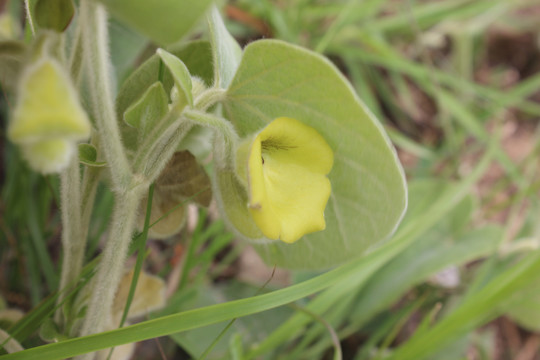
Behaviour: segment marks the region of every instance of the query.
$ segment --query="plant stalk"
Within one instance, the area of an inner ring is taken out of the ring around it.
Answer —
[[[65,297],[67,289],[75,284],[80,274],[84,258],[84,251],[86,244],[86,236],[82,236],[81,229],[81,200],[80,196],[81,184],[78,154],[74,153],[67,168],[61,173],[61,216],[63,229],[62,235],[63,258],[58,303],[61,303]],[[54,316],[57,321],[61,321],[62,317],[61,307]]]
[[[116,195],[111,227],[107,242],[96,274],[91,283],[92,293],[80,335],[84,336],[103,331],[107,325],[107,321],[111,318],[111,310],[114,299],[119,283],[124,272],[124,267],[137,213],[137,209],[143,193],[145,186],[139,186],[122,193]],[[93,358],[93,354],[86,354],[76,358],[79,360],[88,360]]]
[[[138,150],[133,162],[134,171],[149,183],[153,182],[159,175],[168,162],[181,141],[189,132],[194,125],[181,116],[175,109],[171,110],[143,143]]]
[[[91,0],[81,0],[80,16],[84,57],[86,64],[87,76],[93,108],[93,113],[96,119],[97,128],[104,152],[105,159],[109,166],[115,191],[124,191],[131,182],[132,174],[125,150],[123,146],[114,108],[111,80],[113,76],[110,71],[111,67],[108,50],[107,14],[102,4]]]
[[[239,140],[236,132],[232,124],[228,121],[220,117],[200,111],[192,110],[184,111],[184,114],[188,120],[200,126],[208,127],[215,130],[216,136],[214,142],[214,149],[215,165],[224,168],[235,169],[235,161],[234,159],[236,146]]]

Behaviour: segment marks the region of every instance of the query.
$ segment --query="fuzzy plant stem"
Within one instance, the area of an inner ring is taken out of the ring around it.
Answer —
[[[223,169],[227,168],[233,170],[235,167],[235,163],[234,156],[236,147],[239,140],[236,132],[232,124],[223,118],[203,112],[194,110],[189,110],[184,112],[184,115],[187,119],[197,125],[211,128],[215,131],[214,150],[215,164]]]
[[[171,158],[173,154],[177,149],[180,142],[189,132],[194,125],[182,118],[179,119],[161,133],[157,141],[152,144],[147,148],[141,147],[139,150],[134,162],[134,168],[139,175],[148,182],[153,182],[165,167]],[[140,151],[143,149],[147,149],[147,151]]]
[[[189,121],[183,114],[195,111],[201,114],[213,105],[221,101],[226,97],[224,89],[212,88],[200,94],[195,100],[194,109],[184,106],[175,105],[164,117],[159,123],[145,139],[138,149],[133,162],[134,173],[139,175],[149,183],[153,182],[159,175],[184,137],[185,137],[197,122]]]
[[[129,244],[134,227],[134,225],[137,214],[136,210],[140,202],[143,188],[134,188],[122,194],[117,194],[114,207],[111,227],[107,242],[96,274],[92,280],[92,294],[84,322],[81,331],[81,336],[85,336],[98,332],[103,331],[110,314],[115,294],[124,271],[124,267]],[[92,354],[86,354],[76,359],[92,359]]]
[[[86,243],[86,236],[82,236],[81,231],[81,208],[80,187],[81,183],[78,157],[76,153],[72,155],[69,165],[61,174],[61,215],[63,228],[62,234],[63,259],[60,286],[60,290],[59,303],[65,298],[67,292],[76,282],[81,271],[84,258],[84,251]],[[57,321],[61,321],[61,309],[59,309],[55,316]]]
[[[83,51],[87,73],[93,110],[96,121],[97,128],[104,152],[104,157],[110,168],[115,191],[124,191],[131,183],[133,178],[129,163],[123,146],[114,108],[111,80],[113,76],[110,71],[111,67],[108,49],[107,15],[103,5],[95,1],[89,0],[81,0],[80,17],[82,32]]]

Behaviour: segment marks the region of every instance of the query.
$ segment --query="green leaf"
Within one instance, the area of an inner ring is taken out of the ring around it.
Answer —
[[[161,82],[155,82],[143,95],[140,99],[129,107],[124,114],[124,121],[129,125],[137,129],[138,133],[139,142],[147,133],[153,129],[156,124],[168,111],[168,97]]]
[[[201,0],[197,1],[181,0],[164,0],[158,1],[136,0],[100,0],[114,16],[128,24],[160,45],[168,45],[177,42],[185,36],[198,21],[213,0]]]
[[[157,53],[160,57],[171,73],[178,91],[183,96],[183,100],[187,102],[188,105],[193,106],[192,86],[191,77],[189,71],[184,63],[178,58],[166,51],[162,49],[158,49]]]
[[[78,145],[79,157],[79,161],[83,164],[89,166],[98,167],[102,167],[106,165],[106,162],[101,161],[97,161],[97,149],[91,144],[86,143],[82,143]]]
[[[34,6],[34,14],[37,25],[42,28],[54,30],[58,32],[63,32],[70,24],[75,12],[74,4],[72,0],[37,0]]]
[[[234,38],[229,33],[224,24],[219,12],[215,6],[213,6],[208,16],[208,22],[210,34],[210,39],[213,51],[214,77],[216,85],[224,88],[228,87],[239,65],[242,55],[242,50]]]
[[[129,106],[143,95],[147,89],[157,80],[160,69],[160,57],[155,53],[125,80],[119,91],[116,101],[117,116],[121,120],[124,113]],[[173,46],[167,49],[167,51],[182,60],[193,76],[197,76],[203,79],[208,86],[212,83],[213,75],[211,47],[209,43],[205,41],[194,41],[187,44]],[[174,83],[172,76],[168,70],[163,75],[163,84],[165,92],[169,93]]]
[[[299,120],[314,128],[323,136],[334,152],[334,166],[329,176],[332,186],[332,193],[325,211],[326,230],[308,235],[293,244],[270,242],[254,244],[267,263],[290,268],[325,268],[359,256],[371,246],[389,237],[394,231],[406,208],[407,198],[404,175],[393,148],[381,125],[365,107],[341,74],[328,60],[319,55],[299,47],[275,40],[261,40],[247,46],[237,72],[229,87],[223,112],[234,125],[241,137],[257,132],[276,117],[286,116]]]

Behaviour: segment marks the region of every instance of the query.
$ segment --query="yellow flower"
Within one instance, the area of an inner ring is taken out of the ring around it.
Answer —
[[[76,141],[87,138],[90,134],[91,125],[86,114],[80,105],[70,80],[56,60],[45,57],[28,67],[23,75],[19,86],[17,103],[8,130],[8,137],[15,143],[21,146],[23,154],[33,168],[44,173],[59,171],[63,169],[67,164],[71,155],[75,150]]]
[[[53,139],[51,140],[43,140],[27,144],[21,146],[22,153],[24,157],[28,162],[31,168],[41,172],[45,174],[57,172],[61,171],[68,163],[75,150],[75,146],[69,141],[61,139]]]
[[[279,239],[288,243],[293,243],[304,235],[325,229],[324,211],[331,191],[331,184],[326,176],[331,170],[333,163],[333,152],[322,136],[314,129],[292,118],[282,117],[276,119],[255,136],[252,141],[244,142],[239,148],[237,161],[239,174],[246,182],[248,194],[248,208],[254,222],[264,235],[270,239]]]

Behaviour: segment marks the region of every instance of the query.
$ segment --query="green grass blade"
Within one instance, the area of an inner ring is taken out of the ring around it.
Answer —
[[[427,358],[439,349],[457,339],[463,334],[475,328],[484,324],[498,315],[497,308],[515,292],[528,286],[530,282],[537,278],[537,275],[540,271],[540,252],[536,251],[530,254],[505,272],[492,280],[483,288],[470,298],[458,308],[433,327],[419,336],[414,336],[388,358],[398,360],[418,360]]]
[[[521,110],[532,115],[540,115],[540,104],[534,102],[529,100],[524,100],[520,94],[515,94],[510,91],[504,92],[471,82],[449,73],[440,70],[429,68],[421,64],[417,64],[397,54],[390,54],[380,55],[372,52],[368,53],[364,49],[341,45],[336,45],[331,47],[332,53],[341,54],[346,54],[351,57],[355,57],[368,64],[382,66],[389,69],[400,72],[409,76],[420,82],[425,82],[430,80],[432,75],[441,85],[449,86],[458,92],[471,91],[481,98],[486,99],[505,107],[515,106]],[[367,39],[363,36],[365,41],[373,41],[373,39]]]

